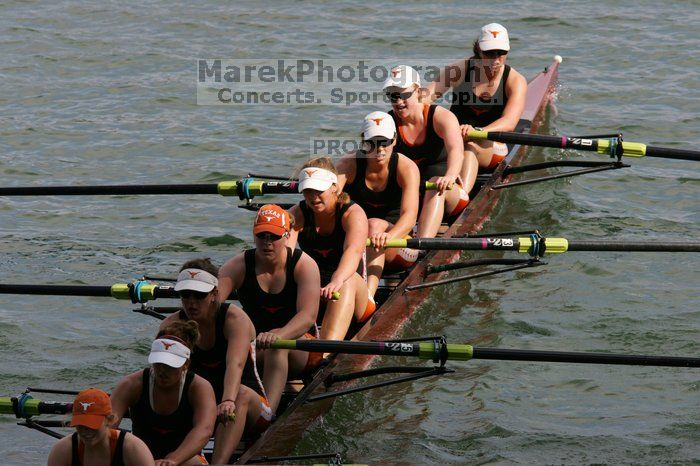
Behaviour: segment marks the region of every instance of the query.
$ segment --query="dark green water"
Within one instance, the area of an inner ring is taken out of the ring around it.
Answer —
[[[395,2],[366,6],[349,2],[193,3],[5,2],[0,9],[0,185],[159,183],[197,183],[239,178],[253,170],[287,175],[309,155],[309,138],[356,134],[361,117],[375,107],[297,106],[197,107],[194,70],[198,58],[282,58],[465,57],[481,24],[502,21],[512,34],[510,63],[528,77],[549,63],[555,53],[563,56],[556,113],[551,112],[542,131],[571,135],[623,131],[626,140],[689,148],[697,147],[700,118],[698,2],[603,2],[595,3],[522,1],[487,4]],[[456,374],[342,399],[322,423],[311,428],[296,452],[340,451],[348,461],[371,463],[529,464],[632,463],[700,463],[700,374],[697,370],[474,361],[450,364]],[[575,253],[549,258],[547,267],[450,286],[436,292],[405,328],[405,335],[446,334],[450,341],[514,348],[687,355],[700,355],[699,273],[695,256],[679,254]],[[188,258],[207,255],[219,263],[250,245],[252,213],[237,209],[235,200],[216,196],[0,198],[0,283],[108,284],[129,281],[146,273],[171,274]],[[142,367],[157,322],[132,312],[127,303],[95,298],[1,296],[0,301],[0,395],[15,395],[28,386],[80,389],[93,384],[110,390],[122,375]],[[692,162],[640,159],[624,170],[514,189],[504,196],[485,231],[505,231],[537,226],[550,236],[690,239],[698,236],[700,171]],[[53,440],[18,426],[8,415],[0,421],[0,454],[5,465],[43,463]],[[532,149],[531,159],[596,158],[588,154]]]

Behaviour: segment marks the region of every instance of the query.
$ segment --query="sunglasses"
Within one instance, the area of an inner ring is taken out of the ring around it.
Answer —
[[[408,99],[415,93],[416,89],[414,89],[410,91],[400,92],[387,92],[386,95],[390,100],[392,102],[396,102],[400,99],[404,101]]]
[[[182,290],[178,292],[181,299],[186,299],[203,300],[209,293],[191,290]]]
[[[269,241],[274,242],[279,240],[283,237],[282,236],[271,234],[273,233],[264,232],[266,233],[259,233],[255,236],[259,239],[265,241]]]
[[[508,51],[502,50],[491,50],[487,51],[482,51],[482,56],[486,58],[493,59],[498,58],[498,57],[507,55]]]
[[[394,142],[393,139],[381,138],[376,138],[363,141],[363,149],[367,152],[373,152],[381,148],[385,148],[389,146]]]

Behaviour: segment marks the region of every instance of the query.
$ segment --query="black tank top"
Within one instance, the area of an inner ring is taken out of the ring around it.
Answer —
[[[480,127],[486,126],[501,117],[508,101],[508,97],[505,91],[505,87],[511,68],[509,65],[505,65],[501,80],[495,93],[489,98],[483,99],[479,96],[474,95],[472,79],[473,71],[471,59],[468,62],[466,75],[463,83],[453,90],[457,99],[452,105],[450,109],[457,117],[460,124],[469,124],[473,126]],[[464,100],[461,104],[459,99]]]
[[[130,410],[131,414],[133,434],[140,438],[149,448],[155,459],[161,459],[174,450],[179,446],[193,427],[193,417],[194,411],[189,401],[188,391],[194,377],[194,373],[190,371],[187,372],[180,402],[177,408],[173,413],[166,415],[161,415],[154,412],[150,405],[149,396],[150,367],[143,370],[141,396],[137,402]]]
[[[447,156],[444,146],[444,141],[436,132],[434,128],[434,115],[437,105],[426,106],[427,114],[425,117],[427,124],[424,142],[419,145],[409,145],[403,138],[400,130],[402,126],[397,117],[392,109],[389,113],[393,118],[397,128],[397,142],[394,151],[402,154],[414,161],[419,168],[422,175],[427,166],[442,164],[446,164]]]
[[[221,302],[215,318],[215,341],[212,348],[205,350],[195,345],[190,358],[191,362],[189,370],[209,381],[213,388],[217,399],[218,404],[223,396],[223,386],[226,368],[226,355],[228,347],[228,342],[224,334],[224,325],[229,304]],[[183,309],[179,313],[179,319],[186,321],[189,319]]]
[[[368,218],[378,218],[385,219],[390,213],[401,207],[402,193],[402,189],[398,182],[397,170],[399,158],[396,151],[392,153],[388,166],[388,181],[386,186],[383,191],[375,191],[369,188],[365,181],[367,166],[367,157],[362,152],[358,151],[355,156],[356,169],[353,182],[345,185],[344,191],[349,194],[353,201],[362,207],[366,213]]]
[[[302,254],[302,250],[287,248],[286,274],[284,287],[280,293],[274,294],[268,293],[262,290],[257,279],[255,267],[255,249],[245,250],[245,276],[243,284],[238,290],[239,300],[244,310],[254,324],[257,333],[266,332],[272,329],[284,327],[297,313],[297,285],[294,279],[294,269]]]
[[[342,225],[342,217],[355,202],[352,202],[337,206],[335,222],[333,232],[329,235],[320,235],[316,230],[315,221],[312,209],[307,206],[304,200],[298,203],[304,217],[304,226],[299,235],[298,240],[300,248],[310,256],[311,256],[318,265],[321,277],[321,287],[327,285],[338,266],[343,255],[346,233]],[[361,261],[358,267],[357,272],[362,275],[364,265]]]
[[[112,441],[110,437],[110,448],[112,456],[111,459],[111,466],[124,466],[123,453],[123,449],[124,439],[127,432],[123,430],[119,430],[118,436],[116,440],[116,445],[112,446]],[[83,459],[81,453],[81,448],[77,432],[74,432],[71,437],[72,449],[71,466],[83,466]],[[112,433],[115,429],[110,429],[110,436]]]

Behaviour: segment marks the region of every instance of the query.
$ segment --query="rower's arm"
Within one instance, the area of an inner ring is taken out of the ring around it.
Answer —
[[[464,158],[464,144],[458,120],[452,112],[442,107],[437,107],[435,111],[434,120],[436,133],[443,139],[447,156],[447,169],[444,176],[455,178],[459,176]]]
[[[427,89],[427,97],[423,97],[423,103],[427,103],[429,104],[440,98],[450,88],[455,87],[464,82],[466,66],[468,59],[464,59],[447,66],[441,70],[439,78],[435,81],[428,84]]]
[[[228,260],[219,270],[218,277],[218,300],[221,302],[225,302],[228,298],[233,290],[237,289],[242,285],[245,273],[245,265],[244,252]]]
[[[287,240],[287,246],[293,250],[296,248],[298,239],[299,232],[303,230],[304,224],[304,220],[303,213],[301,209],[298,204],[293,206],[289,210],[290,217],[294,219],[294,224],[289,233],[289,236]]]
[[[193,426],[177,449],[167,454],[165,458],[173,461],[177,464],[181,464],[200,453],[202,449],[207,443],[214,430],[216,418],[216,402],[214,392],[210,383],[204,379],[195,375],[194,379],[191,384],[189,390],[190,403],[193,409]]]
[[[418,167],[413,161],[399,153],[397,172],[398,183],[402,189],[400,216],[395,225],[386,232],[391,239],[401,239],[411,231],[417,220],[419,201],[419,195],[420,175]]]
[[[343,191],[346,184],[353,182],[356,170],[355,153],[347,153],[335,164],[338,175],[338,182],[337,187],[339,193]]]
[[[343,253],[337,268],[330,279],[341,284],[351,277],[357,270],[366,247],[366,243],[368,235],[368,219],[363,209],[358,205],[354,203],[342,217],[342,226],[346,233],[343,248]]]
[[[228,342],[226,358],[226,367],[224,381],[222,400],[236,400],[240,388],[242,375],[248,356],[251,341],[255,339],[255,329],[250,319],[244,311],[235,305],[231,304],[228,309],[224,325],[224,334]]]
[[[116,418],[109,427],[117,428],[127,411],[131,406],[135,405],[138,400],[140,394],[143,389],[142,385],[143,369],[124,377],[120,380],[110,396],[110,400],[112,405],[112,411]]]
[[[50,451],[47,461],[47,466],[70,466],[72,463],[72,442],[71,435],[67,435],[54,444]]]
[[[525,78],[519,73],[511,68],[508,80],[505,87],[508,96],[508,100],[501,117],[484,127],[483,130],[490,132],[507,132],[514,131],[519,121],[524,110],[527,90],[527,83]]]
[[[282,339],[297,339],[309,331],[316,321],[320,298],[320,275],[318,267],[314,260],[307,253],[303,253],[297,264],[294,271],[294,277],[297,284],[297,313],[284,327],[272,330]]]

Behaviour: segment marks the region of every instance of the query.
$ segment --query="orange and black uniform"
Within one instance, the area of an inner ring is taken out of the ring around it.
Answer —
[[[434,116],[437,105],[424,105],[424,118],[427,123],[425,131],[425,138],[421,145],[407,143],[404,138],[402,132],[402,125],[392,109],[389,113],[393,118],[397,128],[397,141],[394,151],[404,155],[415,162],[420,171],[421,181],[420,191],[422,196],[425,190],[425,182],[434,177],[444,176],[447,170],[447,154],[444,145],[444,141],[436,132],[434,126]]]
[[[307,206],[305,201],[301,201],[299,205],[304,217],[304,226],[298,237],[299,246],[305,252],[316,262],[319,268],[321,280],[321,287],[326,286],[330,281],[340,262],[343,255],[346,233],[342,224],[342,217],[355,202],[344,204],[338,203],[335,215],[335,225],[332,233],[328,235],[320,235],[316,230],[314,217],[312,209]],[[364,265],[361,261],[356,272],[362,275]],[[322,319],[322,315],[319,315],[319,323]]]
[[[189,400],[188,391],[194,377],[194,372],[188,371],[186,375],[181,399],[176,410],[168,415],[155,414],[150,404],[149,390],[150,368],[143,369],[141,394],[136,404],[130,409],[133,434],[140,438],[149,448],[155,459],[161,459],[174,450],[179,446],[193,427],[193,420],[194,410]]]
[[[228,303],[221,303],[215,317],[215,341],[212,348],[205,350],[195,345],[190,358],[191,364],[189,370],[200,376],[209,382],[212,386],[215,393],[217,404],[220,403],[223,397],[227,353],[228,347],[228,341],[224,333],[224,329],[226,316],[229,305]],[[255,387],[256,385],[254,372],[250,358],[247,358],[241,378],[241,382],[250,387]],[[179,319],[185,321],[189,320],[183,309],[179,313]]]
[[[393,224],[397,222],[400,216],[400,210],[402,198],[402,189],[398,182],[398,165],[399,157],[396,151],[392,153],[388,166],[388,179],[386,187],[381,191],[374,191],[367,186],[365,181],[367,166],[367,155],[359,150],[355,156],[356,171],[353,182],[345,185],[344,190],[352,200],[363,208],[369,218],[381,218]]]
[[[111,466],[124,466],[123,451],[124,438],[127,432],[119,429],[109,429],[109,435]],[[84,452],[85,446],[79,439],[77,432],[73,432],[71,440],[72,442],[72,453],[71,466],[82,466],[84,463]]]
[[[467,64],[467,71],[465,75],[465,81],[460,85],[454,89],[456,100],[449,109],[456,115],[460,125],[468,124],[477,127],[485,127],[501,117],[508,101],[508,97],[505,91],[505,87],[511,68],[509,65],[505,65],[501,80],[495,93],[489,98],[483,99],[479,96],[473,95],[472,77],[475,72],[470,58]]]
[[[296,315],[297,299],[297,285],[294,279],[294,270],[302,254],[302,250],[286,248],[287,256],[285,285],[280,293],[274,294],[263,291],[258,282],[255,269],[255,249],[246,250],[244,254],[245,262],[245,276],[242,286],[237,290],[240,302],[244,310],[251,320],[257,333],[267,332],[273,329],[283,327]]]

